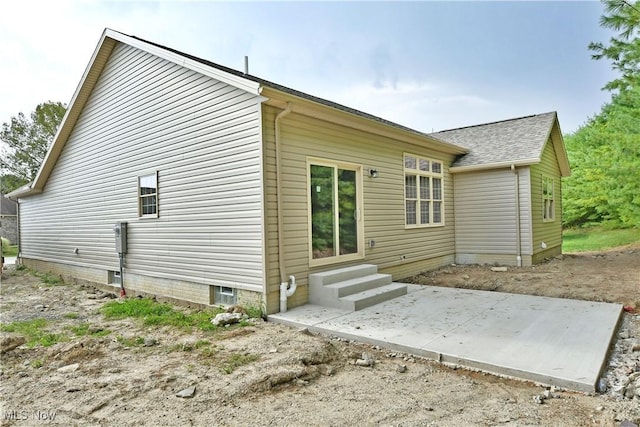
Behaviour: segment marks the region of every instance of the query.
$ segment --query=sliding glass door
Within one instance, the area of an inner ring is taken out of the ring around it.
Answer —
[[[361,167],[356,165],[334,164],[321,161],[315,162],[309,161],[309,169],[310,240],[311,260],[317,264],[335,262],[362,256],[362,241],[361,184]]]

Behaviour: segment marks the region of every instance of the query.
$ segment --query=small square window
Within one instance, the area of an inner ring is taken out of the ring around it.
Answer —
[[[139,204],[138,208],[140,217],[158,217],[158,172],[151,174],[138,177],[138,196]]]
[[[213,286],[213,290],[214,292],[212,304],[233,305],[237,303],[237,294],[236,289],[230,287],[220,286]]]
[[[108,274],[108,284],[112,284],[119,285],[122,283],[121,280],[121,276],[120,271],[115,270],[117,271],[109,271]]]

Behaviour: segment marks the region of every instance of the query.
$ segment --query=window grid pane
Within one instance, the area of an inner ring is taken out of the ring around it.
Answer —
[[[409,225],[416,225],[416,201],[414,200],[406,200],[406,223]]]
[[[417,176],[415,175],[406,175],[405,178],[405,198],[409,199],[413,199],[417,198]]]
[[[433,192],[433,199],[436,200],[442,200],[442,180],[438,178],[432,178]]]
[[[434,201],[433,204],[433,223],[442,223],[442,202],[438,201]]]
[[[429,220],[430,214],[429,210],[430,206],[430,202],[428,201],[421,201],[420,204],[420,223],[423,224],[429,224],[430,222]]]
[[[425,159],[419,159],[419,167],[420,171],[430,172],[429,171],[429,161]]]
[[[442,172],[442,163],[438,162],[432,162],[432,172],[437,174],[441,174]]]
[[[416,157],[410,156],[405,156],[404,161],[405,168],[410,169],[416,169]]]
[[[429,177],[420,176],[420,199],[424,200],[428,200],[431,198],[430,195]]]

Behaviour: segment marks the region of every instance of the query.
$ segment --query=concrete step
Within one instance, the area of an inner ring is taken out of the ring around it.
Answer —
[[[343,281],[324,286],[324,289],[333,293],[338,298],[365,291],[374,288],[390,284],[392,283],[392,276],[388,274],[383,274],[378,273]]]
[[[331,307],[335,307],[338,299],[352,294],[361,292],[392,283],[392,279],[391,275],[385,274],[380,274],[376,273],[339,282],[321,286],[318,282],[310,283],[309,292],[309,303],[314,304]]]
[[[350,310],[355,311],[401,296],[407,294],[407,288],[406,284],[398,283],[389,284],[346,296],[339,299],[343,307]]]
[[[346,267],[318,273],[313,273],[309,275],[309,284],[312,286],[318,285],[323,286],[352,279],[377,273],[377,265],[363,264],[361,265]]]

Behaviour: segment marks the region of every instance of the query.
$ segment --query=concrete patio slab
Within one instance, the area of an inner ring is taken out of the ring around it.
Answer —
[[[410,285],[409,294],[359,311],[351,312],[312,305],[303,306],[269,316],[268,320],[296,327],[306,327],[312,331],[354,340],[462,366],[584,392],[594,392],[606,359],[610,345],[622,313],[622,305],[494,292]]]

